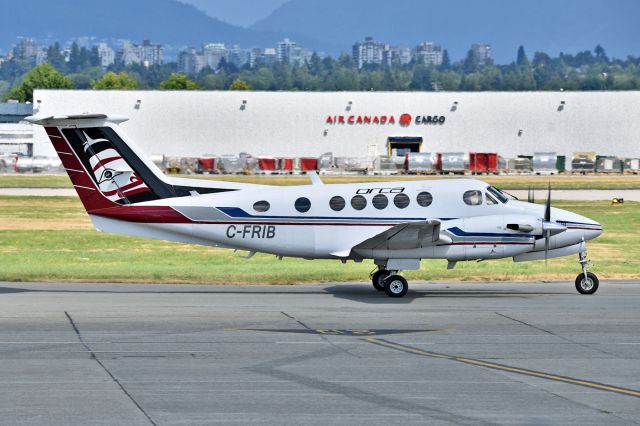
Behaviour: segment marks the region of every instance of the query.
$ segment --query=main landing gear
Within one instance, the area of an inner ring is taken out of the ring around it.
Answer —
[[[576,277],[575,284],[576,289],[579,293],[584,294],[594,294],[597,290],[599,285],[599,281],[596,275],[592,272],[588,272],[587,267],[590,262],[587,258],[587,252],[586,247],[583,240],[581,250],[579,253],[579,262],[581,266],[582,272]]]
[[[400,271],[391,271],[384,269],[379,269],[371,275],[372,283],[375,289],[379,291],[384,291],[387,296],[392,297],[401,297],[405,296],[408,290],[408,284],[405,278],[397,274]]]

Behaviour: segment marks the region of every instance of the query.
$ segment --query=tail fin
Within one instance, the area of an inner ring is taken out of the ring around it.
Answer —
[[[62,162],[87,212],[146,201],[183,196],[188,196],[195,191],[199,193],[207,193],[234,190],[230,188],[212,188],[204,182],[197,186],[173,185],[153,163],[144,159],[139,150],[133,143],[124,139],[117,126],[127,119],[96,114],[84,115],[49,117],[28,117],[26,120],[43,126]]]

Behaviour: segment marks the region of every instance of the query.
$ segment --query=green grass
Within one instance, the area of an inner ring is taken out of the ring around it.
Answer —
[[[249,260],[242,259],[234,251],[99,233],[92,229],[80,203],[75,197],[0,197],[0,281],[82,281],[117,282],[236,283],[291,284],[304,282],[365,281],[373,266],[372,262],[342,264],[338,261],[286,259],[279,261],[274,256],[258,254]],[[640,258],[637,251],[640,246],[640,203],[629,202],[615,207],[606,202],[558,202],[554,206],[583,214],[600,222],[605,226],[605,234],[588,245],[595,272],[603,278],[627,278],[640,276]],[[565,258],[551,259],[547,270],[543,261],[514,263],[510,259],[482,262],[460,262],[455,270],[447,270],[444,260],[423,261],[421,270],[406,272],[407,279],[434,280],[475,280],[574,279],[578,271],[576,256]]]
[[[546,188],[549,182],[556,189],[640,189],[640,175],[595,176],[565,175],[558,176],[477,176],[480,179],[504,189],[526,189],[531,186],[541,189]],[[0,188],[28,187],[33,188],[71,188],[71,183],[67,175],[9,174],[0,175]],[[298,185],[311,183],[308,176],[301,175],[289,176],[275,176],[255,175],[251,176],[237,175],[198,175],[185,177],[193,178],[273,185]],[[462,176],[329,176],[323,175],[322,178],[325,183],[343,183],[416,180],[431,179],[456,179]]]

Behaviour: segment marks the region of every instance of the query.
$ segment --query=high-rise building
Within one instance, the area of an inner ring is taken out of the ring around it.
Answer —
[[[412,58],[411,51],[408,47],[396,46],[386,47],[385,45],[385,49],[383,52],[383,63],[390,65],[405,65],[410,63]]]
[[[97,47],[98,55],[100,59],[101,65],[104,69],[115,63],[115,51],[111,48],[105,43],[99,43]]]
[[[472,45],[471,50],[473,53],[475,61],[479,65],[486,65],[491,58],[491,46],[488,44],[484,44],[476,43]]]
[[[277,58],[277,53],[275,48],[265,48],[261,56],[261,60],[263,65],[269,66],[273,65],[276,62]]]
[[[414,56],[417,63],[428,65],[441,65],[443,61],[443,51],[442,47],[431,42],[424,42],[416,45]]]
[[[141,60],[137,46],[128,41],[124,41],[121,49],[117,52],[116,59],[117,62],[126,66],[133,64],[141,63]]]
[[[238,45],[234,45],[229,51],[228,58],[227,60],[234,65],[239,68],[243,66],[249,62],[250,51],[242,49]]]
[[[373,64],[382,64],[385,57],[385,51],[388,50],[388,46],[377,42],[371,37],[366,37],[364,42],[358,42],[353,45],[352,52],[352,57],[358,68],[362,68],[364,65]]]
[[[277,44],[276,48],[277,60],[283,62],[294,64],[301,64],[308,61],[311,57],[312,53],[297,43],[286,38]]]
[[[162,65],[162,46],[158,44],[151,43],[150,40],[143,40],[142,45],[138,45],[139,53],[140,58],[143,65],[147,67],[154,65]]]
[[[188,49],[181,51],[178,56],[178,71],[185,74],[190,75],[196,74],[200,72],[207,64],[204,55],[198,53],[195,48],[188,48]]]
[[[217,69],[222,59],[228,60],[229,56],[229,52],[223,43],[208,43],[203,46],[202,54],[204,59],[204,65],[210,67],[213,71]]]
[[[129,41],[125,41],[122,47],[116,55],[116,62],[126,65],[130,65],[136,63],[142,64],[146,67],[162,64],[162,46],[159,44],[154,44],[145,39],[141,45],[133,44]]]

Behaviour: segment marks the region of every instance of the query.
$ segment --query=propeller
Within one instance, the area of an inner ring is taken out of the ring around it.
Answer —
[[[545,207],[544,224],[551,223],[551,186],[549,181],[547,197]],[[545,232],[545,267],[548,267],[548,255],[550,242],[551,230],[547,226],[546,230],[543,224],[543,228]]]
[[[551,185],[549,182],[548,189],[547,197],[546,199],[544,217],[542,227],[545,240],[545,266],[548,266],[548,255],[550,247],[550,237],[560,233],[566,231],[566,227],[555,222],[551,222]]]
[[[530,203],[534,203],[535,201],[534,189],[530,186],[529,186],[528,190],[527,201]]]

